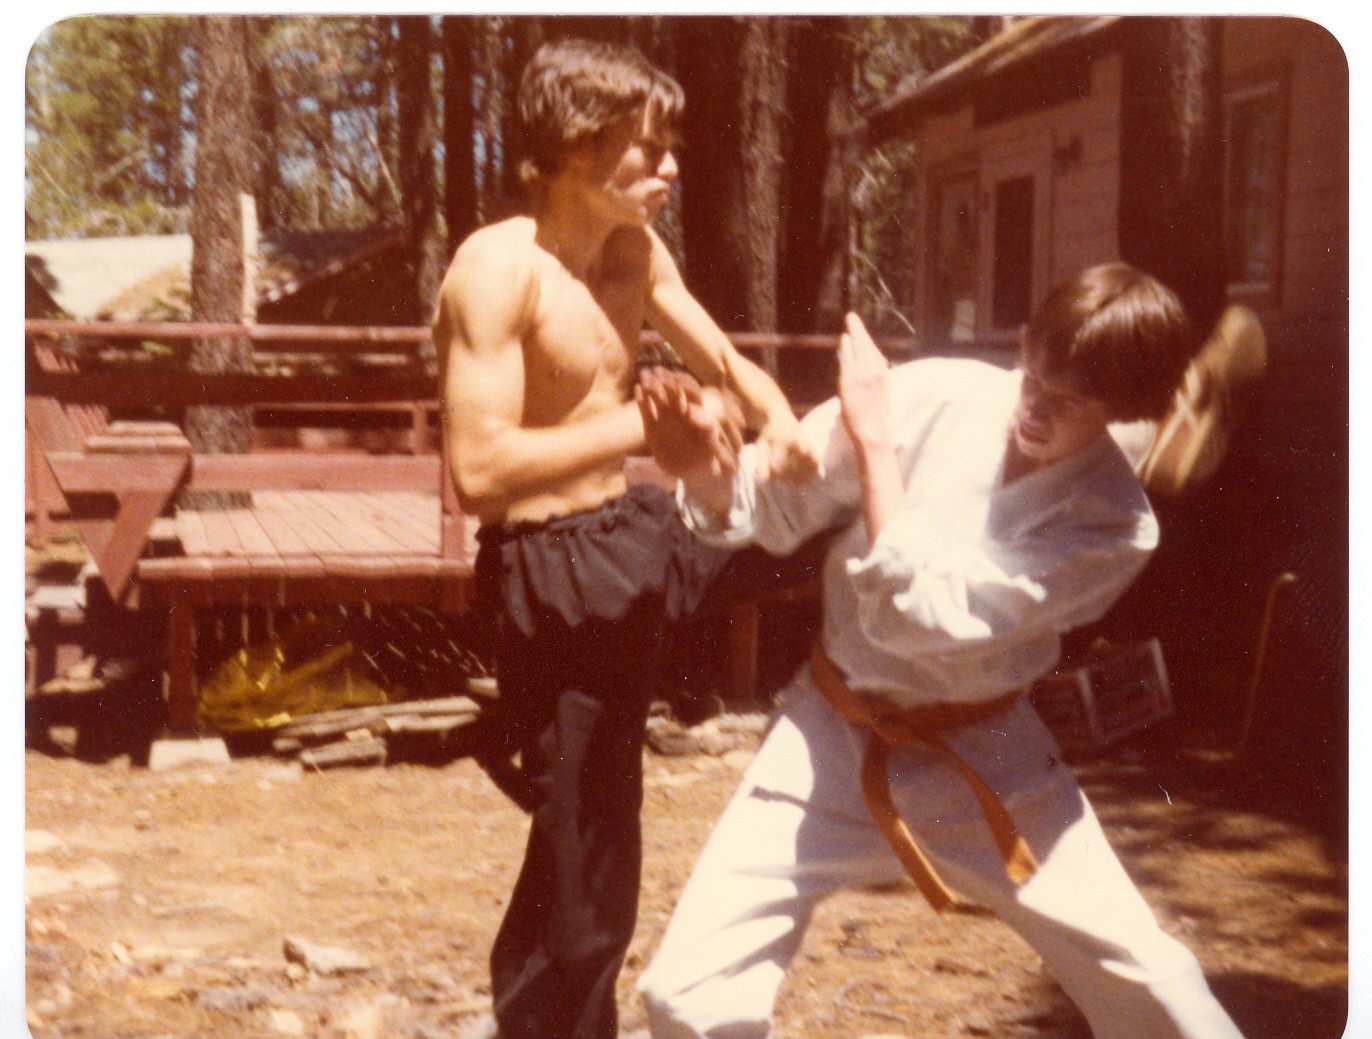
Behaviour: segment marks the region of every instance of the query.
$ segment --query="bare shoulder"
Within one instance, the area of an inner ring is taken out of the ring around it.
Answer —
[[[531,218],[515,217],[480,228],[468,236],[459,247],[445,278],[445,291],[449,284],[459,287],[475,277],[483,279],[493,273],[506,278],[525,272],[530,276],[534,270],[538,251],[534,243],[534,226]]]
[[[534,244],[532,220],[516,217],[480,228],[465,239],[457,251],[440,287],[436,323],[449,332],[471,327],[483,315],[488,315],[499,323],[517,322],[531,312],[537,283],[538,251]]]

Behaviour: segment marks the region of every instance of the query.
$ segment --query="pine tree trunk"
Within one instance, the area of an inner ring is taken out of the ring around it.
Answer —
[[[208,15],[198,20],[198,39],[200,82],[197,98],[197,133],[194,195],[192,213],[191,320],[236,323],[243,318],[245,271],[242,197],[252,181],[250,151],[242,145],[251,138],[247,18]],[[240,453],[250,449],[252,410],[246,407],[192,406],[186,409],[185,431],[195,450],[204,453]],[[247,339],[196,340],[189,361],[192,370],[211,374],[251,370],[253,349]],[[243,503],[246,494],[196,495],[184,504],[205,508]]]
[[[743,21],[741,47],[740,148],[743,188],[740,235],[745,257],[745,320],[750,330],[777,330],[777,306],[780,202],[783,155],[783,133],[786,120],[786,21],[778,18],[752,17]],[[776,349],[762,350],[761,365],[775,377],[778,370]]]
[[[735,258],[725,244],[725,230],[734,224],[731,208],[742,192],[741,179],[731,158],[736,127],[731,135],[732,99],[736,90],[737,44],[734,20],[713,15],[677,21],[677,74],[687,100],[681,123],[682,146],[678,157],[681,171],[680,204],[686,285],[725,330],[736,328],[744,316],[744,304],[739,289],[743,281]]]
[[[509,142],[508,126],[514,112],[508,112],[506,78],[503,57],[507,19],[499,16],[484,16],[479,19],[477,38],[478,53],[477,66],[483,73],[477,108],[477,134],[485,144],[477,177],[479,187],[478,204],[478,223],[490,223],[506,214],[507,205],[503,197],[501,156],[505,148],[496,147],[497,142],[504,146]]]
[[[1220,19],[1159,17],[1134,19],[1130,46],[1126,50],[1121,118],[1121,170],[1119,216],[1121,257],[1168,283],[1183,299],[1199,332],[1209,331],[1225,300],[1223,238],[1223,148],[1220,85]]]
[[[397,94],[398,98],[399,178],[408,264],[414,293],[402,318],[410,324],[426,324],[430,320],[440,278],[437,226],[437,188],[434,161],[436,118],[430,73],[434,44],[433,28],[428,16],[407,16],[399,18]]]
[[[847,173],[857,165],[856,142],[850,133],[854,120],[851,79],[855,60],[853,41],[856,35],[844,17],[806,19],[792,30],[789,53],[790,80],[788,103],[797,120],[786,157],[787,183],[780,291],[779,326],[784,332],[837,332],[847,307],[847,268],[851,190]]]
[[[447,233],[446,257],[451,257],[457,247],[477,226],[477,195],[475,145],[476,112],[474,105],[473,79],[476,67],[474,57],[477,21],[471,16],[444,16],[442,22],[444,121],[444,215]]]

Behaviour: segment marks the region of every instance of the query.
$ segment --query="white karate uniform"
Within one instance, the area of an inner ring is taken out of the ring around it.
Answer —
[[[1130,467],[1106,435],[1070,457],[1005,484],[1001,471],[1020,376],[977,361],[926,359],[892,370],[892,431],[906,488],[904,507],[869,548],[852,448],[833,399],[807,415],[803,430],[822,451],[822,473],[809,484],[755,483],[751,447],[743,454],[726,523],[682,498],[683,515],[702,537],[724,543],[756,542],[779,554],[840,523],[823,568],[823,647],[854,690],[882,696],[901,706],[990,700],[1030,683],[1056,664],[1060,633],[1098,618],[1137,575],[1157,541],[1157,524]],[[1210,992],[1192,954],[1162,931],[1110,848],[1088,802],[1026,697],[987,720],[945,733],[945,741],[998,793],[1040,866],[1019,888],[1007,878],[1003,859],[968,782],[945,755],[922,745],[891,750],[888,765],[892,801],[921,848],[954,892],[988,906],[1030,942],[1088,1019],[1097,1039],[1239,1039],[1239,1032]],[[870,733],[841,719],[818,692],[805,666],[782,693],[778,718],[702,852],[654,959],[640,980],[654,1039],[759,1039],[768,1035],[776,991],[818,900],[838,886],[886,883],[903,875],[900,864],[867,810],[858,778]]]

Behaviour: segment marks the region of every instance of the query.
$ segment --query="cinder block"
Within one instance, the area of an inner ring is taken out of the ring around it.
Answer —
[[[154,741],[151,745],[148,766],[151,771],[163,771],[186,765],[226,765],[230,763],[230,757],[223,738],[213,737],[209,738],[173,738]]]

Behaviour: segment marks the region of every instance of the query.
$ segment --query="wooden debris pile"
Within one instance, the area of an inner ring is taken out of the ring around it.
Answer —
[[[307,768],[321,769],[340,766],[384,764],[399,751],[404,754],[439,753],[458,748],[460,734],[481,716],[481,703],[472,696],[455,696],[438,699],[419,700],[378,706],[341,709],[310,714],[273,729],[272,750],[279,755],[296,758]]]

